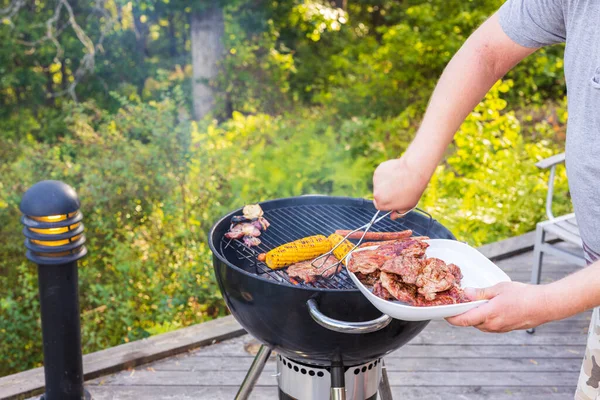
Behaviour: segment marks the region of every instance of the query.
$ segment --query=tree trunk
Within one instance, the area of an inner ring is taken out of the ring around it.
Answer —
[[[337,8],[342,8],[340,9],[346,10],[347,8],[347,0],[334,0],[333,3]]]
[[[169,23],[169,53],[172,59],[174,60],[176,59],[178,55],[177,40],[175,32],[175,19],[171,14],[168,19]]]
[[[192,85],[193,95],[194,115],[196,119],[201,119],[213,109],[215,102],[215,93],[213,89],[210,85],[210,81],[216,77],[218,73],[218,62],[223,57],[224,47],[222,41],[224,33],[224,27],[223,12],[221,8],[214,6],[204,11],[193,13],[191,17],[191,34],[192,56],[193,78]]]

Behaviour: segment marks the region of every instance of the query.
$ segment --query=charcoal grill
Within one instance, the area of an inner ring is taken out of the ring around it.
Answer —
[[[407,343],[425,328],[429,321],[400,321],[381,314],[357,289],[345,270],[330,278],[307,283],[293,281],[284,270],[272,270],[257,259],[258,254],[299,238],[319,234],[328,235],[339,229],[352,229],[369,221],[376,210],[371,200],[353,198],[322,196],[303,196],[264,202],[260,204],[271,226],[260,236],[261,245],[251,248],[245,246],[241,241],[225,239],[224,235],[229,229],[231,217],[241,214],[241,208],[225,216],[214,225],[209,235],[209,244],[212,251],[216,278],[224,298],[232,314],[245,329],[265,346],[258,353],[237,398],[246,398],[272,349],[278,353],[278,377],[281,399],[321,399],[330,397],[361,400],[377,398],[377,390],[373,393],[382,375],[383,356]],[[372,231],[396,231],[411,229],[415,236],[427,236],[434,238],[455,239],[452,233],[425,212],[414,211],[398,221],[383,220],[372,227]]]

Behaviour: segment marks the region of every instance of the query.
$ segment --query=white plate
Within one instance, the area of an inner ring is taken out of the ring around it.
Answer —
[[[426,251],[426,256],[439,258],[447,263],[453,263],[460,267],[463,275],[461,287],[481,288],[491,286],[503,281],[510,281],[508,275],[478,251],[466,244],[454,240],[438,239],[431,239],[426,241],[430,245]],[[410,321],[437,320],[459,315],[488,301],[483,300],[466,303],[425,307],[408,306],[397,301],[390,301],[382,299],[374,295],[369,288],[362,284],[354,274],[348,271],[351,278],[359,289],[376,308],[395,319]],[[371,250],[379,246],[372,246],[355,251]],[[351,253],[348,258],[352,257]]]

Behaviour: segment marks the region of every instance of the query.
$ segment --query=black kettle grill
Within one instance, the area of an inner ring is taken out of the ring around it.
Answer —
[[[345,270],[330,278],[307,284],[292,281],[284,270],[272,270],[257,259],[257,255],[285,243],[304,237],[319,234],[328,235],[339,229],[353,229],[370,221],[376,210],[372,202],[364,199],[311,195],[260,202],[265,217],[272,225],[259,237],[262,243],[257,247],[247,248],[241,241],[224,238],[230,226],[231,217],[242,213],[240,208],[219,220],[212,228],[209,238],[217,281],[226,303],[236,320],[253,336],[263,344],[236,398],[241,399],[247,398],[271,351],[277,352],[280,399],[375,399],[382,374],[385,379],[382,357],[404,345],[422,331],[430,321],[400,321],[380,313],[357,289]],[[455,239],[452,233],[425,212],[413,211],[398,221],[383,220],[372,227],[372,231],[396,231],[411,229],[415,236],[428,236],[432,238]],[[379,389],[383,398],[390,391]]]

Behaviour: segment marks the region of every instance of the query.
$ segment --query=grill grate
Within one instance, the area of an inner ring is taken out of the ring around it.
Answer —
[[[260,239],[262,243],[258,246],[250,248],[246,246],[239,240],[230,240],[223,237],[220,242],[220,252],[235,265],[264,278],[290,285],[311,288],[338,289],[355,289],[356,287],[345,269],[330,278],[322,278],[313,283],[292,282],[285,270],[272,270],[264,263],[257,260],[257,256],[285,243],[305,237],[320,234],[327,236],[338,229],[354,229],[370,221],[375,211],[368,208],[334,205],[294,205],[265,211],[264,216],[271,224],[267,231],[261,234]],[[372,227],[371,231],[381,232],[411,229],[415,236],[428,236],[434,221],[428,213],[428,219],[406,217],[395,221],[389,219],[383,220]]]

